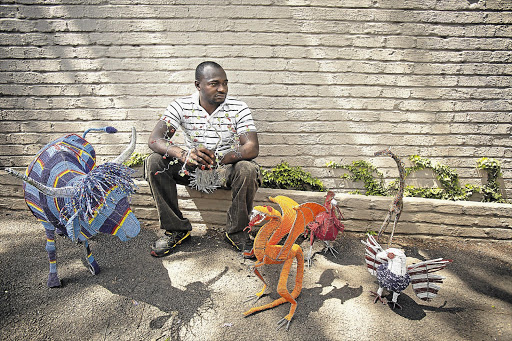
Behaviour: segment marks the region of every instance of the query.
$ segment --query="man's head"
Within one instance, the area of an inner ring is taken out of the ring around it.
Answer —
[[[208,111],[207,107],[215,109],[222,103],[225,101],[228,91],[228,82],[226,74],[222,67],[217,63],[210,61],[206,61],[199,64],[196,69],[195,76],[195,85],[200,94],[200,104]]]

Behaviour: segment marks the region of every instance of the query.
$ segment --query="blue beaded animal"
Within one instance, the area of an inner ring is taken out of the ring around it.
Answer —
[[[129,198],[136,188],[131,176],[132,170],[121,163],[133,153],[136,141],[136,133],[133,127],[130,145],[114,161],[96,165],[96,154],[91,144],[84,139],[86,134],[93,129],[113,133],[118,131],[112,127],[88,129],[81,137],[75,134],[70,134],[49,143],[39,151],[24,174],[11,169],[5,170],[24,181],[23,185],[25,202],[33,214],[44,226],[47,239],[46,247],[50,265],[50,270],[47,283],[48,287],[57,287],[61,285],[57,272],[55,237],[55,232],[85,246],[88,267],[92,274],[98,274],[100,269],[90,250],[88,239],[99,232],[117,235],[123,242],[136,236],[140,230],[140,224],[130,208]]]

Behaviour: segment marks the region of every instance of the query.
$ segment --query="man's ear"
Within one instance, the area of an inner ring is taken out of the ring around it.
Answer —
[[[200,90],[200,82],[196,80],[194,83],[197,90]]]

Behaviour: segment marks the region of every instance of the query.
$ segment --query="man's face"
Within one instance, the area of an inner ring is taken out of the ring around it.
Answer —
[[[228,91],[228,82],[227,77],[225,71],[221,68],[209,67],[204,68],[203,76],[200,81],[195,81],[195,85],[200,93],[200,101],[205,104],[207,103],[211,105],[218,106],[225,101]]]

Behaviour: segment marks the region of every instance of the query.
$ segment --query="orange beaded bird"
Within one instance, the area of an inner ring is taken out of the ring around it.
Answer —
[[[268,285],[259,272],[258,268],[266,264],[284,264],[279,279],[277,291],[281,297],[268,304],[252,308],[244,313],[244,316],[275,307],[286,302],[291,304],[289,313],[278,322],[278,329],[286,325],[287,331],[293,317],[297,304],[296,300],[302,289],[304,266],[304,259],[301,247],[295,243],[297,237],[305,232],[306,225],[313,221],[318,214],[326,210],[324,206],[314,203],[307,203],[300,205],[290,198],[283,196],[269,197],[270,201],[279,204],[283,213],[269,206],[257,206],[253,209],[253,213],[248,228],[266,221],[257,234],[254,241],[254,253],[257,260],[252,270],[264,284],[263,289],[254,295],[250,296],[249,300],[254,300],[255,302],[263,296]],[[295,285],[291,293],[287,290],[287,282],[294,259],[297,259],[297,267]],[[287,235],[286,239],[283,245],[276,244]]]

